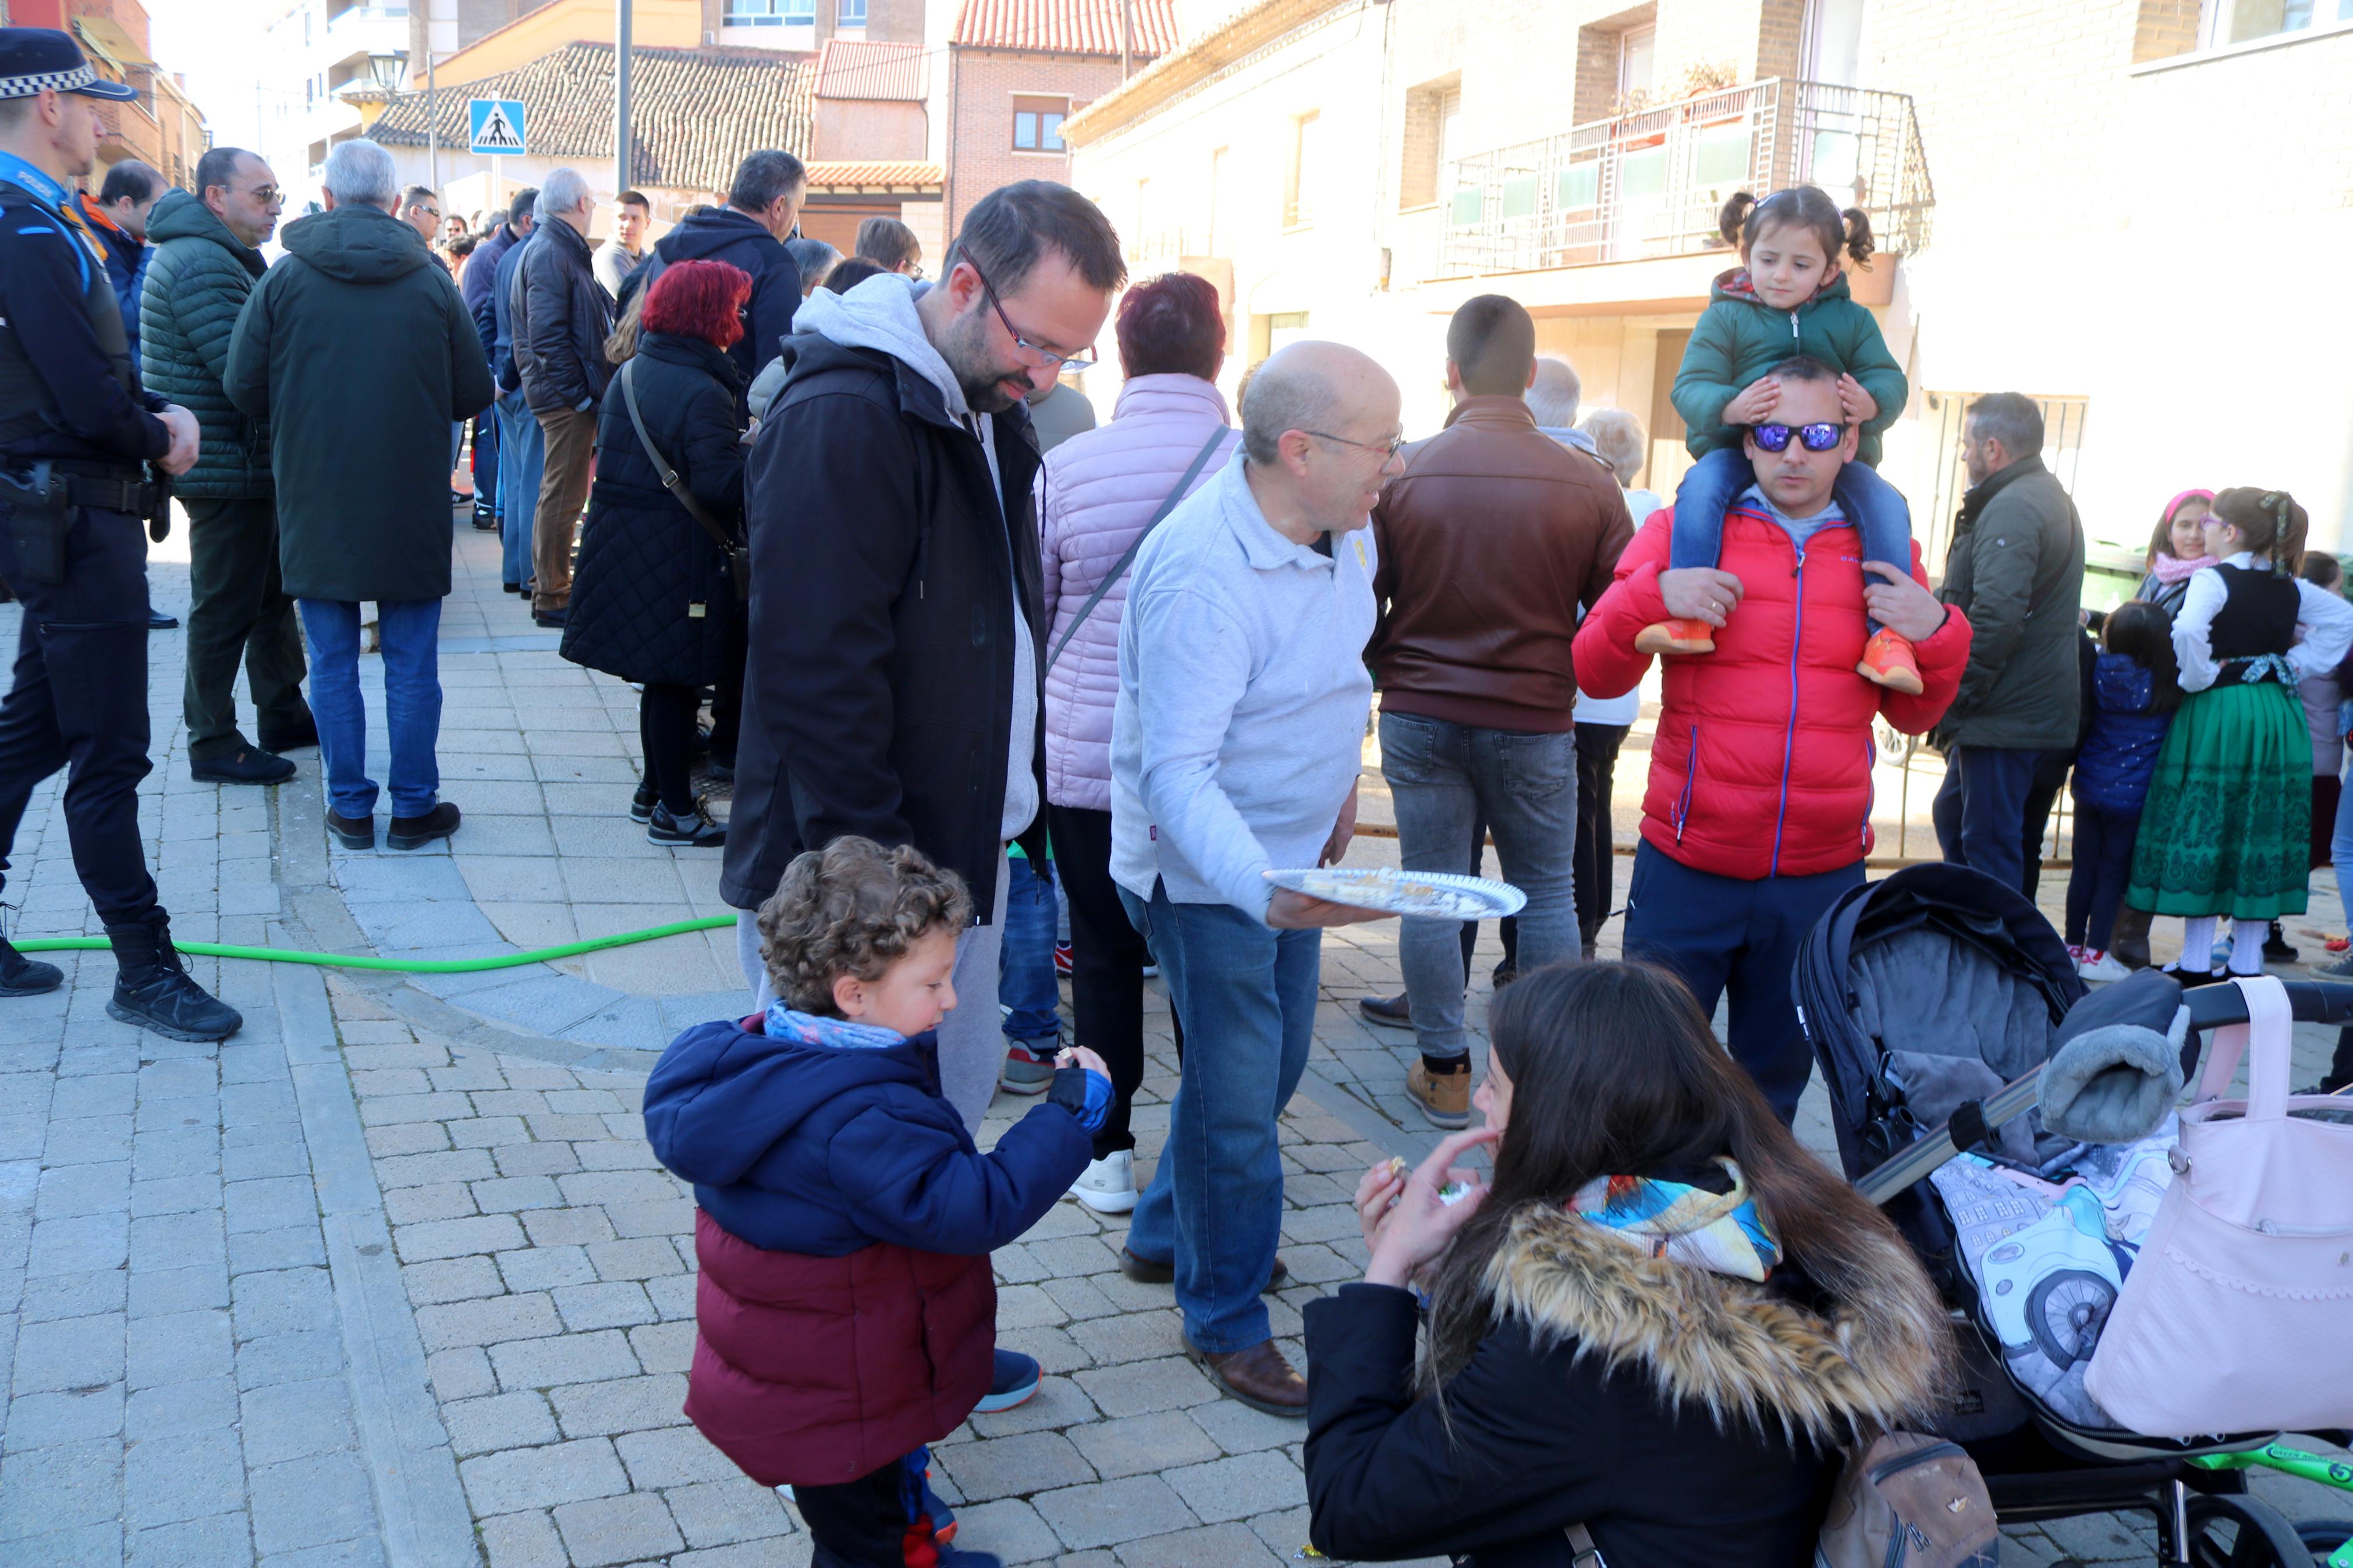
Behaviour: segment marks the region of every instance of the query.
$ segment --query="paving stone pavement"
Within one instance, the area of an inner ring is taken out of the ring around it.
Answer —
[[[219,1048],[164,1042],[105,1018],[111,959],[63,954],[72,984],[0,1013],[0,1367],[10,1396],[0,1437],[0,1562],[15,1564],[670,1564],[673,1568],[798,1568],[809,1552],[790,1505],[744,1479],[679,1414],[692,1338],[691,1201],[646,1149],[638,1107],[652,1044],[739,1001],[729,932],[451,982],[195,960],[191,969],[246,1011],[247,1029]],[[150,639],[158,768],[142,791],[142,823],[179,934],[300,948],[472,956],[716,911],[716,855],[656,851],[618,818],[634,778],[634,694],[563,663],[496,584],[485,542],[460,531],[460,589],[444,616],[445,789],[470,815],[451,847],[410,856],[332,852],[322,831],[314,752],[295,783],[269,793],[214,789],[186,780],[177,633]],[[1174,1568],[1288,1561],[1306,1539],[1300,1426],[1225,1401],[1183,1356],[1170,1295],[1116,1272],[1124,1224],[1064,1203],[997,1258],[1001,1342],[1039,1357],[1048,1376],[1030,1405],[976,1419],[935,1448],[935,1485],[957,1507],[967,1545],[1058,1568]],[[1346,1194],[1365,1164],[1432,1142],[1400,1100],[1410,1037],[1365,1025],[1354,1001],[1398,988],[1393,934],[1369,926],[1328,941],[1311,1073],[1282,1122],[1290,1287],[1271,1303],[1283,1348],[1299,1359],[1299,1309],[1363,1265]],[[54,781],[37,795],[14,857],[17,931],[72,935],[98,930],[69,867]],[[2141,1521],[2104,1516],[2009,1531],[2010,1561],[2149,1562],[2152,1537]],[[1160,1016],[1136,1121],[1145,1173],[1159,1150],[1176,1065]],[[156,565],[158,602],[185,606],[185,567]],[[1818,1089],[1799,1122],[1810,1146],[1831,1145]],[[2261,1478],[2259,1487],[2315,1513],[2311,1489]],[[2298,1038],[2299,1071],[2318,1068],[2327,1038],[2309,1029]],[[1029,1108],[1000,1096],[984,1142]],[[1364,839],[1359,859],[1392,858],[1394,844]]]

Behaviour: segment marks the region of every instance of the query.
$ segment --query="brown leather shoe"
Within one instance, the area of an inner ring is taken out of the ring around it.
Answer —
[[[1303,1419],[1307,1414],[1308,1390],[1306,1382],[1290,1364],[1271,1339],[1237,1352],[1217,1353],[1199,1351],[1187,1336],[1184,1346],[1189,1358],[1203,1367],[1225,1393],[1250,1407],[1276,1416]]]
[[[1142,1258],[1123,1246],[1120,1257],[1120,1268],[1123,1274],[1135,1282],[1150,1284],[1173,1284],[1175,1273],[1174,1264]],[[1274,1261],[1268,1280],[1261,1289],[1262,1295],[1278,1291],[1290,1282],[1288,1266],[1279,1255]]]

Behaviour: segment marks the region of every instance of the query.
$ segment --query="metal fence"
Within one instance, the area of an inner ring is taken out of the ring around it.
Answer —
[[[1445,222],[1431,277],[1546,268],[1692,253],[1719,247],[1717,209],[1737,189],[1762,195],[1791,184],[1817,184],[1868,211],[1883,248],[1915,254],[1929,243],[1934,195],[1909,95],[1791,79],[1775,79],[1701,94],[1677,102],[1574,127],[1556,135],[1457,160],[1447,173]]]

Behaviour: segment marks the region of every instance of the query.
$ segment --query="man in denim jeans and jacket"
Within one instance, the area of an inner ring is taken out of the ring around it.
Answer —
[[[1375,619],[1367,513],[1396,466],[1400,398],[1395,383],[1366,355],[1331,342],[1289,345],[1259,367],[1243,414],[1243,456],[1193,491],[1148,538],[1136,561],[1123,622],[1112,749],[1113,876],[1130,917],[1147,939],[1186,1028],[1187,1054],[1165,1150],[1132,1220],[1122,1267],[1133,1279],[1174,1282],[1187,1351],[1229,1394],[1271,1415],[1305,1416],[1307,1386],[1274,1345],[1262,1293],[1283,1274],[1275,1250],[1283,1202],[1276,1121],[1305,1067],[1316,1006],[1321,928],[1380,917],[1271,887],[1264,873],[1338,862],[1354,834],[1360,752],[1371,690],[1361,656]]]
[[[1462,304],[1449,327],[1446,379],[1456,404],[1442,432],[1405,450],[1405,468],[1372,513],[1380,564],[1374,588],[1383,612],[1367,653],[1382,696],[1382,766],[1393,795],[1402,866],[1409,870],[1464,874],[1476,869],[1475,824],[1489,825],[1505,879],[1528,895],[1516,929],[1522,972],[1580,952],[1571,880],[1576,822],[1575,680],[1570,649],[1580,609],[1599,600],[1633,530],[1620,491],[1604,463],[1543,433],[1522,397],[1536,374],[1534,321],[1516,301],[1487,294]],[[1465,1126],[1472,1078],[1463,1022],[1464,956],[1457,921],[1407,919],[1398,947],[1420,1058],[1408,1072],[1407,1091],[1433,1126]]]

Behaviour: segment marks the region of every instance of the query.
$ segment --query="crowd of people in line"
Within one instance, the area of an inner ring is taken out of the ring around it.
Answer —
[[[1638,421],[1595,411],[1513,299],[1473,297],[1448,325],[1444,427],[1409,442],[1395,380],[1354,347],[1296,342],[1254,365],[1229,409],[1218,290],[1181,272],[1131,285],[1112,225],[1067,186],[1026,180],[976,202],[930,280],[911,231],[878,222],[848,260],[793,236],[806,176],[786,153],[750,154],[727,195],[647,247],[643,199],[594,247],[587,182],[559,168],[481,235],[361,139],[330,153],[323,204],[262,264],[283,196],[259,156],[215,148],[188,192],[101,189],[82,215],[146,234],[135,374],[120,310],[61,227],[0,235],[0,313],[66,431],[178,476],[194,535],[186,710],[197,776],[265,784],[315,735],[336,839],[375,840],[358,666],[363,604],[378,606],[395,850],[458,831],[437,770],[438,611],[449,590],[456,426],[472,419],[477,519],[501,532],[505,579],[572,659],[640,686],[644,778],[627,808],[658,843],[723,849],[750,1010],[685,1031],[647,1085],[647,1136],[695,1194],[702,1282],[686,1414],[753,1479],[793,1489],[821,1565],[986,1564],[926,1480],[927,1444],[1039,1392],[1039,1363],[996,1345],[990,1254],[1067,1196],[1128,1220],[1120,1268],[1173,1291],[1186,1352],[1230,1398],[1302,1418],[1314,1543],[1353,1558],[1449,1554],[1475,1564],[1808,1562],[1842,1449],[1936,1411],[1950,1383],[1945,1310],[1897,1232],[1788,1132],[1811,1063],[1789,991],[1796,947],[1870,853],[1874,724],[1935,738],[1947,762],[1935,816],[1946,858],[2031,893],[2042,782],[2073,765],[2078,816],[2066,933],[2088,975],[2108,979],[2123,910],[2185,919],[2181,977],[2207,979],[2228,917],[2230,973],[2259,970],[2271,920],[2304,910],[2307,868],[2353,837],[2337,780],[2353,617],[2292,496],[2255,487],[2186,491],[2165,508],[2141,595],[2085,635],[2083,532],[2030,398],[1996,393],[1966,411],[1967,492],[1942,584],[1932,593],[1900,494],[1869,470],[1909,389],[1844,274],[1871,256],[1868,222],[1805,188],[1728,206],[1725,272],[1674,384],[1694,462],[1672,507],[1634,486],[1652,458]],[[1287,1282],[1279,1123],[1313,1042],[1323,931],[1387,918],[1269,880],[1347,857],[1375,691],[1381,761],[1408,871],[1475,871],[1487,842],[1521,890],[1475,1090],[1464,1000],[1473,932],[1418,918],[1398,938],[1407,992],[1365,1009],[1416,1036],[1405,1092],[1446,1138],[1420,1166],[1376,1165],[1356,1184],[1366,1273],[1306,1308],[1307,1377],[1277,1346],[1265,1296]],[[75,857],[123,960],[116,1014],[180,1038],[224,1038],[238,1020],[180,971],[151,881],[111,843],[147,765],[143,700],[68,712],[100,666],[67,611],[102,592],[147,606],[134,496],[70,489],[80,578],[51,583],[13,514],[1,571],[27,600],[16,686],[0,712],[0,837],[13,833],[35,782],[68,763]],[[95,132],[61,35],[0,29],[0,208],[58,216]],[[1661,690],[1619,963],[1595,961],[1613,900],[1609,777],[1654,662]],[[1150,968],[1163,981],[1182,1059],[1165,1146],[1140,1193],[1133,1165]],[[71,384],[26,325],[36,279],[91,327],[103,388]],[[1103,426],[1063,378],[1086,369],[1114,309],[1122,390]],[[704,694],[734,795],[723,827],[691,793]],[[0,994],[32,994],[62,978],[0,941]],[[999,1089],[1042,1098],[984,1153],[974,1139]],[[1053,979],[1057,889],[1070,911],[1071,1046]],[[0,361],[0,441],[33,378]],[[259,744],[240,731],[232,686],[244,660]]]

